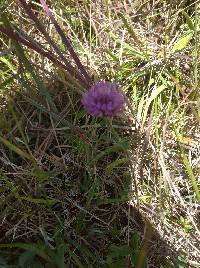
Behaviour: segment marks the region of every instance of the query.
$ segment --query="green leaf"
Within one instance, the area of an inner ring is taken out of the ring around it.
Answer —
[[[147,99],[146,104],[144,109],[143,118],[142,123],[143,121],[143,125],[146,119],[149,107],[152,101],[165,89],[166,89],[166,86],[165,85],[161,85],[157,87],[155,86],[149,98]]]
[[[184,11],[183,12],[184,17],[186,20],[186,22],[188,26],[190,29],[190,30],[195,31],[195,27],[191,19],[188,14]]]
[[[184,149],[181,143],[181,140],[180,135],[177,130],[175,126],[174,125],[174,129],[176,136],[176,137],[178,141],[179,146],[181,151],[184,164],[186,168],[187,173],[191,181],[193,189],[196,195],[196,197],[198,201],[199,203],[200,201],[200,193],[197,181],[197,179],[194,174],[191,166],[186,154],[185,153]]]
[[[164,89],[166,89],[166,86],[165,85],[161,85],[159,86],[154,88],[154,89],[151,94],[150,98],[148,100],[149,105]]]
[[[26,268],[28,266],[29,268],[30,263],[34,261],[33,260],[36,254],[34,253],[36,252],[30,251],[26,251],[20,255],[19,259],[19,263],[22,268]]]
[[[133,250],[138,249],[139,249],[140,239],[140,237],[138,233],[136,232],[134,232],[131,237],[130,242],[130,244]]]
[[[124,49],[125,49],[135,56],[136,57],[141,59],[145,59],[145,57],[142,52],[139,51],[135,49],[130,45],[128,43],[124,42],[123,45]],[[117,44],[121,45],[121,40],[118,36],[111,32],[108,32],[109,36],[114,39]]]
[[[134,40],[136,44],[137,44],[140,49],[141,49],[141,45],[142,45],[141,41],[140,41],[132,27],[130,26],[130,22],[126,21],[128,20],[122,15],[124,14],[120,14],[121,20],[122,18],[123,23],[130,35]]]
[[[126,151],[129,147],[129,141],[125,140],[123,140],[117,143],[112,146],[111,146],[105,150],[99,153],[94,160],[94,161],[98,161],[99,160],[105,156],[110,154],[114,152]]]
[[[53,171],[45,171],[41,169],[37,168],[38,169],[34,169],[31,171],[26,172],[25,175],[29,176],[30,177],[35,177],[38,181],[43,182],[50,179],[50,178],[54,178],[60,173]]]
[[[123,259],[119,260],[113,262],[109,264],[109,268],[122,268],[127,267],[126,261]]]
[[[146,268],[147,266],[147,256],[145,255],[142,260],[142,261],[140,260],[141,256],[141,251],[136,251],[131,257],[132,264],[134,264],[134,267]],[[140,263],[138,266],[138,262]],[[144,254],[146,254],[145,252]]]
[[[15,75],[17,72],[15,66],[4,56],[5,57],[0,57],[0,61],[1,61],[6,64],[6,65]]]
[[[132,250],[128,245],[124,245],[118,246],[113,244],[113,245],[110,246],[110,252],[109,257],[113,258],[116,257],[116,258],[120,257],[124,257],[129,255],[129,253],[130,255]]]
[[[57,249],[57,259],[58,267],[63,268],[65,268],[65,250],[64,243],[63,243],[59,245]]]
[[[110,175],[112,173],[113,169],[130,161],[129,160],[128,158],[121,158],[119,159],[118,159],[113,162],[106,167],[106,174]]]
[[[55,200],[49,199],[44,199],[40,198],[39,200],[39,198],[35,198],[20,196],[20,199],[25,200],[32,203],[37,204],[43,204],[48,206],[52,206],[59,201]]]
[[[109,268],[112,267],[118,267],[120,268],[125,267],[124,257],[129,256],[127,255],[131,254],[131,248],[127,245],[123,245],[119,246],[112,244],[110,247],[109,253],[107,257],[106,262],[108,264]],[[120,266],[115,266],[118,264]]]
[[[112,52],[110,52],[112,51],[107,49],[106,51],[109,56],[115,61],[118,62],[118,57]]]
[[[26,158],[30,160],[31,158],[31,156],[27,153],[22,150],[13,144],[11,143],[7,140],[0,136],[0,142],[4,144],[6,146],[12,151],[13,151],[19,155],[24,158]]]
[[[184,49],[188,44],[192,38],[193,36],[193,32],[190,31],[190,32],[181,37],[174,45],[172,49],[172,52],[176,52]]]
[[[177,262],[178,260],[178,266],[176,267],[181,268],[185,268],[187,266],[186,263],[186,256],[182,255],[179,255],[178,258]]]

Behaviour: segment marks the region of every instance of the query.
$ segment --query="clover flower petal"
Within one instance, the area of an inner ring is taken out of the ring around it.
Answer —
[[[108,117],[118,116],[123,113],[124,110],[125,100],[123,93],[118,88],[117,84],[108,82],[106,81],[100,81],[92,86],[85,94],[82,99],[82,103],[84,107],[88,113],[89,114],[93,116],[110,116]]]

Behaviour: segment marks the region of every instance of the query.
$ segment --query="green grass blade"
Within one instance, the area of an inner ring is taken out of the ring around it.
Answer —
[[[173,52],[175,52],[183,50],[188,45],[191,40],[193,36],[193,32],[190,31],[190,32],[184,35],[179,39],[178,40],[174,45],[172,49]]]
[[[115,152],[126,151],[129,147],[129,142],[126,140],[122,140],[124,141],[121,141],[117,143],[112,146],[111,146],[105,150],[99,153],[96,157],[95,159],[94,157],[94,161],[97,161],[101,159],[105,156]]]
[[[106,174],[111,175],[113,171],[113,169],[119,166],[127,163],[128,161],[129,163],[129,159],[127,158],[122,158],[118,159],[113,162],[106,167]]]
[[[138,46],[141,51],[142,49],[142,42],[140,41],[132,27],[130,27],[130,22],[127,21],[127,17],[126,19],[125,16],[124,17],[122,13],[120,16],[124,24],[124,25],[126,28],[131,37],[133,38],[135,42]]]
[[[20,196],[20,199],[23,200],[27,201],[31,203],[37,204],[41,204],[49,206],[52,206],[59,201],[55,200],[49,199],[38,198],[35,198]]]
[[[198,202],[200,202],[200,192],[195,175],[194,174],[192,168],[188,159],[184,151],[184,149],[182,145],[181,146],[180,135],[178,132],[175,128],[174,126],[174,130],[176,135],[177,140],[179,144],[182,155],[183,161],[186,168],[186,170],[191,181],[192,186],[197,198]]]
[[[31,160],[31,156],[30,155],[19,148],[18,147],[7,140],[0,136],[0,142],[4,144],[6,146],[12,151],[13,151],[23,158],[25,158]]]
[[[190,30],[195,31],[195,27],[191,19],[188,14],[184,11],[183,10],[183,15],[187,23],[187,24],[190,29]]]
[[[150,105],[155,98],[164,90],[166,89],[166,86],[165,85],[161,85],[157,87],[155,85],[155,87],[152,92],[150,96],[147,100],[144,108],[143,118],[142,122],[143,120],[143,125],[146,120],[147,116],[147,115]]]
[[[4,63],[15,75],[17,71],[16,70],[15,66],[4,56],[5,57],[0,57],[0,61]]]

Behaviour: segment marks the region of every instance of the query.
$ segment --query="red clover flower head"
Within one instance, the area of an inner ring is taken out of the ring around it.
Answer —
[[[82,103],[84,107],[88,113],[89,114],[93,116],[110,116],[108,117],[119,116],[124,111],[125,99],[123,94],[119,89],[117,84],[108,82],[106,81],[100,81],[93,85],[84,95],[82,101]]]

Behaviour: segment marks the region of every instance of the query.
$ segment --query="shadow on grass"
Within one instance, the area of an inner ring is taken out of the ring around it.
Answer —
[[[2,109],[1,123],[0,166],[1,198],[0,206],[1,212],[0,250],[2,259],[0,261],[6,267],[139,267],[178,267],[178,258],[180,254],[169,247],[152,225],[137,208],[128,205],[130,188],[132,179],[127,151],[136,149],[142,138],[137,132],[137,128],[131,130],[127,128],[128,120],[126,116],[111,121],[105,118],[89,118],[84,112],[80,103],[80,97],[75,91],[67,89],[65,85],[57,81],[47,85],[58,112],[51,111],[44,97],[38,93],[31,97],[26,92],[21,92],[8,99],[6,108]]]

